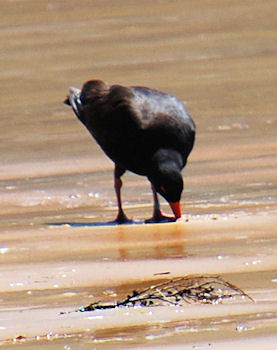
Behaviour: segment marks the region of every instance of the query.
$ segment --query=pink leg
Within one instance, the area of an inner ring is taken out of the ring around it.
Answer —
[[[124,223],[131,222],[131,221],[125,214],[122,207],[121,197],[121,193],[122,181],[121,179],[115,176],[114,179],[114,186],[116,194],[117,201],[118,207],[118,214],[116,219],[115,220],[116,222],[120,224]]]
[[[167,222],[176,221],[175,217],[171,216],[164,215],[161,210],[157,192],[156,191],[153,185],[151,183],[151,189],[152,187],[154,205],[153,210],[153,214],[152,218],[148,219],[145,221],[146,223],[159,222]]]

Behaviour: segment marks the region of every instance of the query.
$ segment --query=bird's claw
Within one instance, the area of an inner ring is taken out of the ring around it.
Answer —
[[[145,223],[158,223],[175,222],[176,220],[176,218],[172,216],[170,216],[163,214],[161,210],[157,210],[159,211],[154,212],[153,216],[149,219],[145,220]]]
[[[133,223],[133,220],[129,219],[125,214],[123,211],[120,211],[117,216],[115,220],[114,221],[115,223],[120,224],[129,224]]]

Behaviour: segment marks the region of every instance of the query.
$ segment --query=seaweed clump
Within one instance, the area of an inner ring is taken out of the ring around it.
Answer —
[[[227,300],[231,300],[235,298],[254,300],[242,290],[234,285],[225,281],[220,276],[184,276],[182,277],[177,277],[149,287],[141,291],[133,290],[131,295],[129,295],[124,299],[110,303],[97,302],[81,307],[78,311],[82,312],[115,308],[122,307],[147,307],[173,305],[174,306],[184,306],[188,303],[211,304],[215,304],[222,303]]]

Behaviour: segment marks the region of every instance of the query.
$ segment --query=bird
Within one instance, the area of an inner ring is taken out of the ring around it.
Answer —
[[[186,166],[188,156],[193,148],[196,130],[195,124],[182,102],[172,94],[166,93],[152,88],[141,86],[125,86],[117,84],[110,85],[98,79],[92,79],[84,83],[81,89],[71,86],[64,103],[72,107],[73,111],[79,120],[86,128],[105,153],[114,163],[114,187],[117,201],[118,213],[114,222],[120,224],[128,223],[131,221],[126,215],[123,209],[121,195],[122,181],[121,177],[127,170],[136,174],[147,177],[151,184],[153,195],[153,216],[145,222],[164,222],[175,221],[182,216],[180,200],[183,189],[182,169]],[[158,193],[169,203],[174,216],[167,216],[161,210]]]

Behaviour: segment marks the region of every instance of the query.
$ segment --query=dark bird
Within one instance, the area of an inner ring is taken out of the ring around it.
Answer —
[[[183,188],[183,181],[181,172],[193,147],[195,135],[195,124],[186,110],[182,102],[172,95],[145,87],[135,86],[108,85],[100,80],[92,80],[85,83],[81,90],[73,87],[69,88],[69,95],[65,103],[71,106],[78,119],[82,122],[109,158],[115,163],[114,176],[114,184],[118,206],[118,214],[115,222],[122,223],[130,221],[123,211],[120,192],[122,185],[121,176],[128,170],[148,178],[152,187],[154,203],[153,217],[147,221],[156,222],[165,220],[174,221],[181,217],[180,199]],[[164,197],[169,204],[175,217],[168,217],[162,214],[157,193]]]

